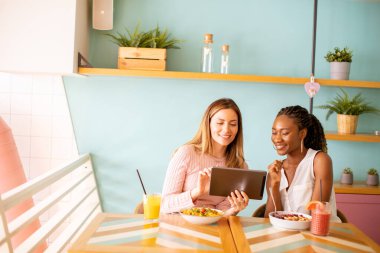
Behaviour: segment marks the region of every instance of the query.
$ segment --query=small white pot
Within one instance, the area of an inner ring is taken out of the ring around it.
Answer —
[[[367,182],[366,180],[367,185],[376,186],[379,184],[379,176],[377,175],[368,175],[367,178]]]
[[[347,174],[343,173],[341,174],[341,178],[340,180],[341,184],[347,184],[352,185],[353,183],[353,174]]]
[[[331,62],[330,65],[330,78],[336,80],[347,80],[349,79],[350,67],[351,63],[349,62]]]

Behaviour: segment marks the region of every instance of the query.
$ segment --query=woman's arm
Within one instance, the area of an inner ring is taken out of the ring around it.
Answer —
[[[273,200],[275,202],[277,211],[283,210],[280,191],[281,171],[282,165],[282,161],[276,160],[273,163],[268,166],[268,176],[266,184],[267,196],[267,200],[265,213],[264,217],[268,217],[270,212],[271,212],[275,211],[275,207],[273,203]]]
[[[190,153],[187,148],[181,147],[177,151],[172,158],[170,162],[167,170],[162,193],[161,212],[166,213],[179,212],[181,209],[193,207],[194,205],[191,195],[190,191],[183,192],[183,187],[185,183],[187,170],[190,163],[191,157]]]
[[[315,183],[312,196],[312,200],[316,200],[321,201],[321,192],[322,194],[322,202],[329,202],[333,185],[333,174],[332,161],[330,157],[327,153],[323,152],[318,152],[315,157],[313,162],[314,166]],[[320,182],[322,182],[322,192],[320,186]]]

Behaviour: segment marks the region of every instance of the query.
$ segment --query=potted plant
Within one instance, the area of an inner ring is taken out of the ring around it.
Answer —
[[[328,111],[326,117],[327,121],[333,113],[337,113],[337,117],[338,133],[349,134],[354,134],[356,131],[358,119],[359,115],[366,113],[379,113],[380,110],[370,105],[370,103],[366,102],[360,93],[356,95],[351,99],[347,92],[340,87],[342,94],[338,94],[333,100],[327,102],[327,104],[321,105],[316,108],[327,109]]]
[[[379,183],[379,178],[377,170],[374,168],[370,168],[368,171],[367,179],[366,184],[367,182],[367,185],[373,186],[377,186]]]
[[[342,51],[339,47],[335,47],[333,51],[327,51],[329,52],[325,55],[325,59],[330,63],[330,77],[331,79],[342,80],[349,80],[350,65],[352,61],[352,50],[351,50],[347,47],[343,48]]]
[[[173,48],[179,49],[177,44],[183,42],[180,40],[172,38],[166,29],[162,31],[159,26],[146,32],[140,32],[140,25],[138,24],[132,33],[125,27],[126,33],[117,32],[116,34],[105,34],[110,37],[113,42],[119,46],[118,57],[118,68],[123,69],[157,70],[166,70],[166,50]]]
[[[345,169],[344,167],[343,173],[342,173],[340,182],[343,184],[349,184],[349,185],[353,184],[353,173],[351,168],[347,167]]]

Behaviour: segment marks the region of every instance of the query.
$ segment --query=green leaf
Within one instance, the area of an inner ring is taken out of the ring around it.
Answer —
[[[316,106],[320,109],[328,110],[326,116],[326,120],[328,120],[330,116],[334,113],[348,115],[358,115],[366,113],[370,113],[379,114],[380,110],[370,105],[370,103],[366,102],[361,93],[357,94],[351,99],[348,93],[340,87],[341,94],[338,93],[333,100],[328,101],[327,104]]]
[[[328,51],[324,58],[329,62],[352,62],[352,55],[353,57],[352,51],[348,47],[344,47],[341,51],[339,47],[335,47],[333,51]]]
[[[126,27],[124,33],[117,32],[116,35],[112,34],[105,34],[110,37],[112,41],[116,44],[121,47],[129,47],[152,48],[164,48],[168,49],[172,48],[179,49],[178,44],[184,41],[172,38],[166,28],[163,32],[158,25],[153,29],[147,32],[140,32],[140,22],[131,33]]]

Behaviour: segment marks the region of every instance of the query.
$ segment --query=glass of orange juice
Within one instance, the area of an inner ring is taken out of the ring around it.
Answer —
[[[158,219],[159,217],[160,212],[161,194],[157,193],[154,193],[150,194],[144,194],[143,198],[144,218],[147,219]]]

